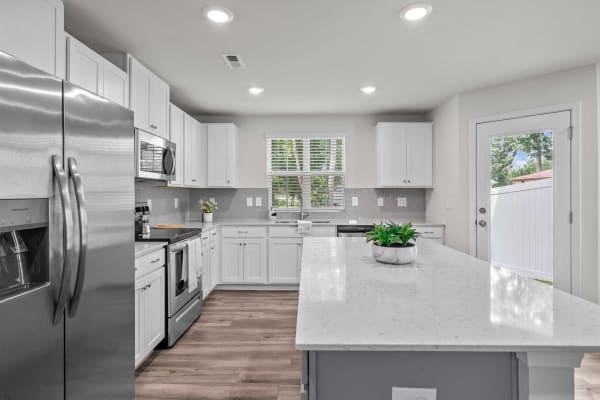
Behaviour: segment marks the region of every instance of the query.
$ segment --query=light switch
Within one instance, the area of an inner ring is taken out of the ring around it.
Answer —
[[[436,388],[408,388],[392,387],[392,400],[436,400]]]
[[[352,206],[356,207],[357,206],[359,205],[358,197],[357,196],[353,196],[352,199]]]
[[[397,206],[400,207],[407,207],[407,198],[403,197],[398,197],[397,200]]]
[[[252,207],[253,205],[253,198],[251,197],[247,197],[246,199],[247,207]]]
[[[179,202],[177,197],[175,197],[174,200],[174,208],[177,209],[179,205]]]
[[[259,196],[255,198],[255,205],[258,207],[262,207],[262,197]]]
[[[153,200],[149,199],[147,201],[148,208],[151,213],[152,211],[152,201]]]
[[[384,205],[384,201],[382,197],[380,197],[377,199],[377,203],[378,207],[383,207]]]

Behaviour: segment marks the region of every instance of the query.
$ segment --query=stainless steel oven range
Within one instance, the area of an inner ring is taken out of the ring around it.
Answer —
[[[166,296],[167,313],[166,318],[166,338],[162,345],[172,347],[176,342],[201,314],[202,308],[202,280],[200,271],[201,253],[201,229],[158,229],[152,228],[149,235],[136,235],[136,241],[160,241],[169,243],[167,247]]]

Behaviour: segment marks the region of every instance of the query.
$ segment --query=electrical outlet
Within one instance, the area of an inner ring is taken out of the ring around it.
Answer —
[[[436,400],[436,388],[408,388],[392,387],[392,400]]]
[[[179,203],[179,201],[177,197],[175,197],[174,200],[174,208],[177,209],[178,209]]]
[[[262,197],[259,196],[255,198],[255,205],[258,207],[262,207]]]
[[[149,199],[147,201],[148,208],[151,213],[152,211],[152,201],[153,200]]]
[[[407,198],[403,197],[398,197],[397,200],[397,207],[407,207]]]
[[[246,200],[247,207],[252,207],[253,205],[253,198],[251,197],[247,197]]]
[[[379,197],[377,200],[377,206],[379,207],[383,207],[384,205],[384,201],[382,197]]]
[[[357,196],[353,196],[351,202],[352,200],[352,206],[354,206],[355,207],[359,205],[359,201]]]

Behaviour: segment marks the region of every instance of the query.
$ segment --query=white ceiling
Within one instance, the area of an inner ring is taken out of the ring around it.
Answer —
[[[600,60],[600,0],[429,0],[434,10],[427,19],[416,24],[408,24],[400,19],[399,10],[411,0],[70,0],[65,0],[65,30],[97,49],[130,52],[170,83],[172,100],[189,112],[208,113],[271,114],[385,113],[427,111],[455,93],[590,63]],[[218,27],[202,18],[202,10],[208,3],[229,7],[236,15],[232,24]],[[220,57],[224,53],[240,53],[247,66],[244,70],[231,71]],[[375,84],[378,90],[374,96],[366,96],[358,91],[363,84]],[[246,91],[251,84],[265,87],[264,95],[252,97]]]

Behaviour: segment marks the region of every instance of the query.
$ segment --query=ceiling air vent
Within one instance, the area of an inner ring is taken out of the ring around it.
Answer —
[[[239,54],[224,54],[223,57],[230,69],[241,69],[245,67],[244,63],[241,58]]]

